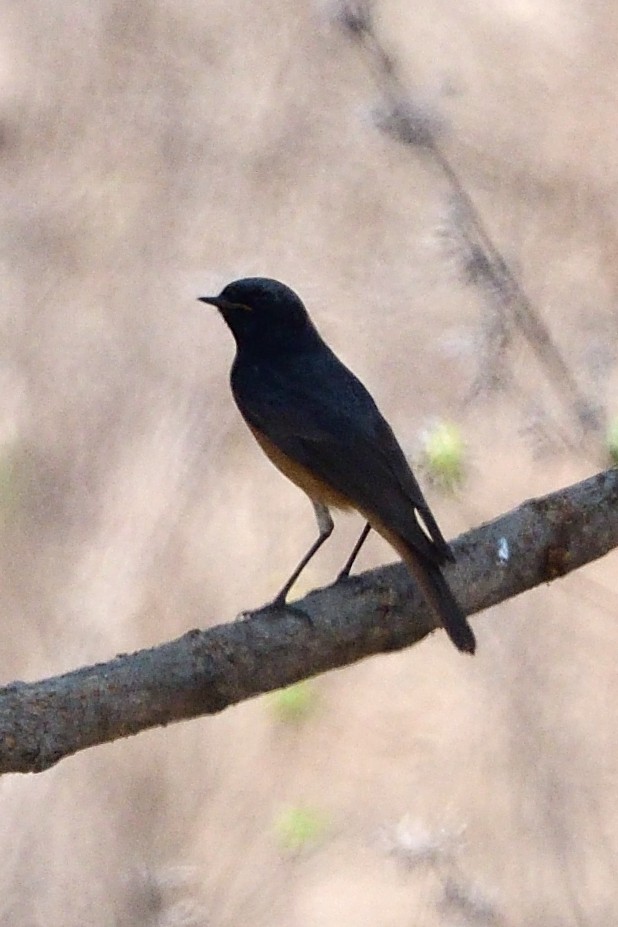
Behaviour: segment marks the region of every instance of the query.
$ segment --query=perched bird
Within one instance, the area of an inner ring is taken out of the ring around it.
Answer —
[[[218,296],[198,298],[218,309],[236,340],[236,354],[231,371],[231,388],[238,408],[262,449],[274,464],[311,498],[315,511],[320,534],[272,604],[284,605],[292,585],[334,528],[329,507],[358,510],[368,522],[339,578],[347,575],[371,527],[377,530],[403,558],[438,620],[459,650],[474,654],[476,642],[472,630],[441,573],[442,565],[454,560],[392,430],[363,385],[323,341],[297,294],[284,284],[268,278],[244,278],[228,284]]]

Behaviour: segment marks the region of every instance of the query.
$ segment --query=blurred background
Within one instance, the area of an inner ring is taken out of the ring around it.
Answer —
[[[0,459],[2,681],[40,678],[218,623],[270,599],[316,534],[311,506],[263,457],[233,406],[227,380],[234,344],[221,319],[194,300],[241,275],[274,275],[299,291],[325,337],[372,391],[420,474],[428,497],[447,537],[489,519],[529,497],[583,478],[608,464],[606,430],[616,413],[618,11],[610,4],[578,0],[460,2],[377,0],[372,25],[409,95],[408,105],[433,131],[502,254],[524,287],[594,414],[584,439],[572,397],[512,318],[499,283],[477,269],[454,185],[430,151],[397,141],[383,129],[381,74],[340,8],[310,2],[54,0],[29,5],[4,0],[0,22],[0,145],[2,300]],[[475,659],[462,658],[440,632],[405,653],[380,657],[210,717],[81,753],[40,776],[5,776],[0,782],[0,925],[339,925],[608,925],[618,917],[618,742],[614,707],[618,695],[616,558],[612,557],[472,619],[480,645]],[[335,535],[306,573],[304,590],[333,580],[361,528],[360,519],[339,516]],[[395,559],[389,547],[373,536],[361,557],[360,569]],[[451,480],[434,463],[436,440],[454,447]]]

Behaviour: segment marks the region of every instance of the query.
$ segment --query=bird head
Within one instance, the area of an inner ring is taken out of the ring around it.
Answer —
[[[291,342],[306,333],[315,331],[302,301],[294,291],[281,282],[267,278],[245,278],[228,283],[218,296],[204,296],[197,299],[217,308],[229,327],[239,347],[279,344],[283,341]]]

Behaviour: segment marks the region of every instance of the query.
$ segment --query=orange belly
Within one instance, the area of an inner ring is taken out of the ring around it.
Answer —
[[[266,455],[277,468],[292,482],[305,492],[311,499],[327,506],[345,510],[354,508],[353,503],[318,477],[314,476],[307,468],[293,460],[277,448],[275,444],[253,427],[249,426],[256,440]]]

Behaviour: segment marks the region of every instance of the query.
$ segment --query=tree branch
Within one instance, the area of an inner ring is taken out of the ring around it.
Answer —
[[[256,611],[233,623],[188,632],[178,640],[39,682],[16,682],[0,689],[0,772],[39,772],[78,751],[160,725],[218,712],[240,701],[375,654],[402,649],[420,641],[434,629],[432,618],[403,565],[393,564],[351,578],[335,586],[312,592],[296,605],[298,610]],[[562,576],[618,547],[618,469],[612,469],[565,489],[527,502],[495,520],[460,536],[452,545],[458,562],[448,570],[449,584],[469,615]]]
[[[474,282],[489,300],[491,309],[499,312],[501,343],[506,346],[510,321],[515,323],[544,367],[560,401],[566,405],[578,427],[580,447],[586,448],[590,431],[601,429],[600,411],[582,389],[561,352],[547,324],[495,243],[480,212],[452,164],[439,143],[439,120],[425,107],[419,106],[408,92],[395,60],[379,37],[375,22],[373,0],[342,0],[337,15],[338,22],[363,53],[384,101],[376,122],[377,128],[411,149],[420,150],[430,156],[449,184],[460,213],[456,231],[463,246],[458,249],[468,282]],[[490,369],[500,358],[501,352],[494,350],[485,365]],[[573,443],[569,434],[557,429],[568,447]]]

